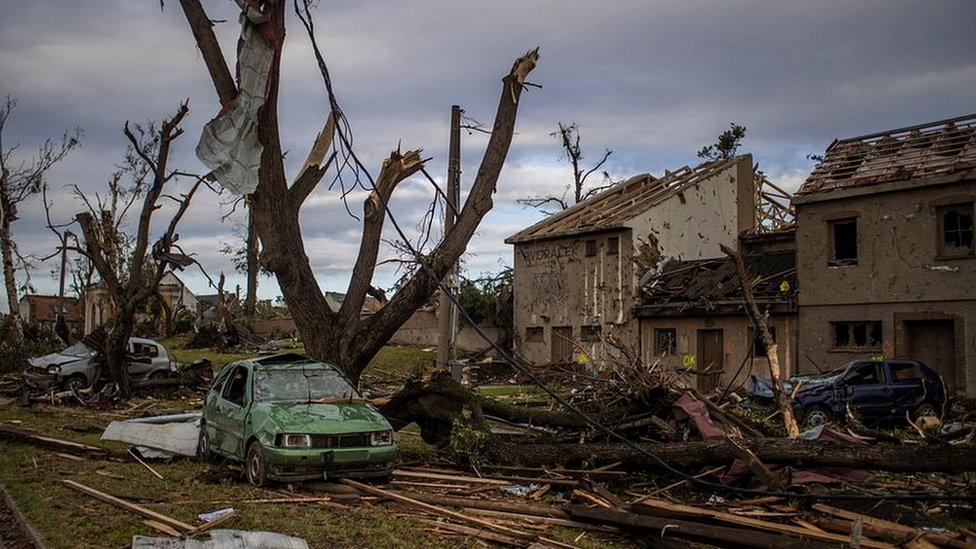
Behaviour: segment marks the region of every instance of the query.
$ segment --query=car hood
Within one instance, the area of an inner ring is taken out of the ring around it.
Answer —
[[[284,432],[318,434],[339,434],[392,429],[383,415],[367,403],[341,403],[337,404],[317,403],[280,403],[258,402],[252,405],[251,413],[255,426]]]
[[[70,363],[86,361],[88,359],[57,353],[52,353],[50,354],[39,357],[29,358],[28,363],[32,366],[41,368],[45,368],[51,365],[65,365]]]

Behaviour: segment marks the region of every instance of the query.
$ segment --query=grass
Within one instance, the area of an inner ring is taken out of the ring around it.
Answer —
[[[111,421],[139,414],[126,408],[145,401],[138,398],[115,410],[98,410],[38,404],[26,409],[13,404],[0,407],[0,422],[12,423],[50,436],[109,448],[114,454],[106,459],[71,460],[48,450],[14,442],[0,441],[0,478],[33,525],[46,537],[52,547],[128,547],[133,535],[158,535],[135,515],[67,488],[59,480],[68,478],[191,524],[199,524],[198,514],[233,506],[239,515],[226,524],[228,528],[272,531],[302,537],[313,547],[473,547],[482,545],[472,538],[430,536],[424,523],[404,514],[405,507],[363,504],[340,510],[315,504],[247,504],[243,500],[277,497],[291,487],[284,485],[272,486],[269,490],[251,487],[233,475],[213,481],[207,464],[181,458],[170,463],[154,462],[151,466],[165,478],[161,481],[127,455],[125,444],[99,441],[102,429]],[[364,386],[379,388],[401,383],[414,371],[426,372],[433,366],[434,354],[412,347],[385,347],[377,356],[364,376]],[[184,349],[184,340],[177,338],[162,341],[173,359],[186,364],[206,355],[216,368],[249,355],[216,352],[211,349]],[[438,450],[422,441],[416,428],[407,428],[399,433],[400,460],[405,462],[430,461],[438,457]],[[140,410],[168,413],[192,410],[195,400],[158,400]],[[578,532],[559,528],[550,530],[547,535],[571,544]],[[607,547],[608,542],[588,534],[574,545],[582,547]],[[80,434],[66,426],[90,426],[94,431]]]

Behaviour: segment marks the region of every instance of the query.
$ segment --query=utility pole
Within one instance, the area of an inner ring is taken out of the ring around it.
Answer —
[[[461,374],[460,368],[456,370],[452,365],[454,357],[454,340],[457,314],[456,307],[451,299],[450,295],[456,295],[457,277],[457,267],[456,263],[445,278],[440,292],[438,313],[439,327],[437,358],[437,368],[443,370],[450,368],[451,373],[455,380],[460,382]],[[451,112],[451,120],[446,198],[444,229],[445,237],[453,228],[459,202],[460,188],[460,121],[462,110],[459,105],[453,105]]]

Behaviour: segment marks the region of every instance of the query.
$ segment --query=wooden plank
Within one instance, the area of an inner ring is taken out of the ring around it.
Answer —
[[[482,484],[505,485],[509,485],[511,482],[503,480],[488,478],[463,476],[430,472],[407,471],[405,470],[397,469],[393,471],[393,476],[400,477],[443,480],[450,481]]]
[[[183,533],[163,523],[147,519],[143,519],[142,522],[151,528],[170,537],[179,538],[183,535]]]
[[[829,533],[820,533],[797,526],[770,522],[709,509],[702,508],[654,499],[643,500],[639,505],[663,511],[716,520],[723,522],[765,530],[798,537],[820,541],[846,544],[850,541],[850,537]],[[894,545],[862,538],[862,546],[886,549],[892,549]]]
[[[473,508],[464,508],[465,512],[492,517],[503,518],[511,520],[518,520],[550,524],[583,530],[587,530],[611,533],[620,533],[619,529],[615,527],[591,524],[562,518],[543,516],[528,515],[516,513]]]
[[[861,519],[866,532],[895,540],[901,542],[921,536],[925,537],[928,541],[947,546],[961,548],[972,547],[972,543],[966,541],[959,536],[930,532],[906,526],[887,520],[873,517],[823,504],[817,503],[812,506],[813,509],[822,513],[842,518],[851,521]]]
[[[419,522],[440,528],[492,542],[504,545],[523,547],[527,545],[525,541],[494,532],[448,522],[439,521],[431,519],[417,519]]]
[[[638,529],[650,531],[655,537],[679,539],[706,543],[720,547],[750,547],[758,549],[800,549],[826,546],[822,542],[790,538],[780,535],[685,520],[637,514],[619,510],[575,506],[567,509],[570,516],[579,519],[617,526],[626,529]]]
[[[161,514],[136,504],[121,499],[68,479],[63,479],[61,482],[70,488],[88,495],[105,502],[127,510],[148,519],[153,520],[182,531],[187,532],[193,531],[195,527],[191,525]]]
[[[401,494],[381,489],[354,481],[350,479],[339,479],[340,482],[364,492],[405,503],[436,514],[473,524],[520,538],[534,540],[535,536],[529,533],[510,528],[447,509],[423,502]]]
[[[88,456],[93,455],[105,455],[108,453],[106,449],[47,436],[41,435],[37,433],[25,430],[15,428],[0,424],[0,437],[18,442],[32,444],[57,450],[68,453]]]
[[[130,448],[128,453],[141,465],[151,472],[152,474],[160,480],[164,480],[164,477],[160,474],[147,463],[143,460],[136,454],[132,448]]]

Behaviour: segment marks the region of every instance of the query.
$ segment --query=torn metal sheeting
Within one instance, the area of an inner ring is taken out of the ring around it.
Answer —
[[[112,422],[105,430],[100,439],[123,442],[150,449],[177,455],[193,457],[197,455],[197,451],[202,413],[150,417]],[[140,452],[145,458],[156,457],[153,452],[143,452],[140,448]]]
[[[210,539],[205,541],[159,537],[134,536],[131,545],[132,549],[263,549],[267,548],[286,549],[309,549],[309,544],[303,539],[273,532],[228,530],[215,530],[210,533]]]
[[[232,104],[225,109],[205,126],[196,150],[197,157],[208,167],[219,184],[233,193],[242,195],[251,194],[257,189],[259,168],[263,147],[258,139],[257,122],[257,112],[265,102],[267,82],[274,56],[274,49],[260,27],[245,20],[242,30],[238,61],[239,94]]]

